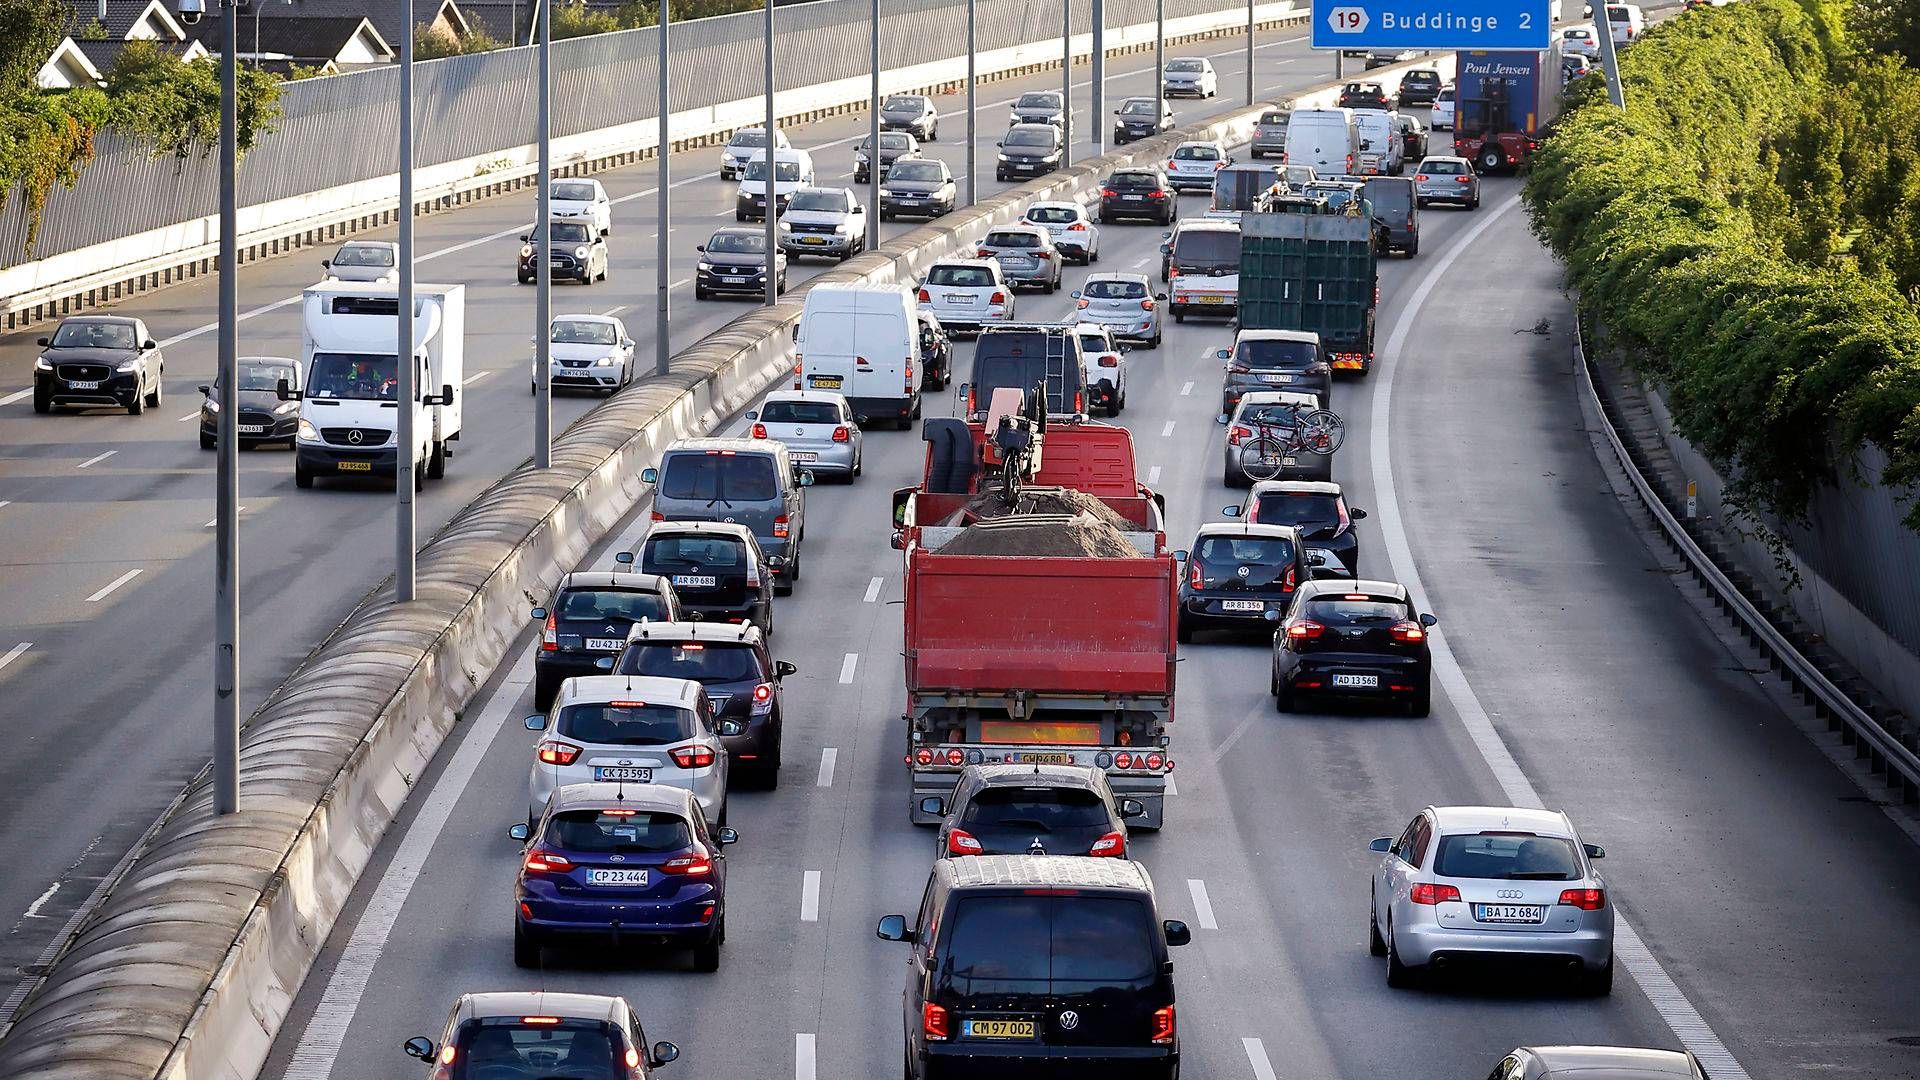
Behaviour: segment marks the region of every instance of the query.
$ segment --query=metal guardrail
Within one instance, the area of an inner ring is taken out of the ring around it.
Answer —
[[[1740,623],[1746,636],[1771,656],[1774,667],[1788,677],[1795,690],[1808,696],[1836,729],[1844,731],[1891,785],[1902,786],[1909,802],[1920,792],[1920,755],[1902,743],[1833,682],[1787,638],[1702,549],[1633,460],[1597,388],[1587,351],[1583,321],[1575,319],[1576,368],[1583,388],[1601,419],[1605,436],[1640,499],[1660,527],[1670,547],[1685,559],[1695,579],[1714,593],[1721,607]]]

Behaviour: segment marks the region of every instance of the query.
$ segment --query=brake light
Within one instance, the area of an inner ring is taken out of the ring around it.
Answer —
[[[966,400],[966,409],[967,413],[971,414],[977,411],[975,390],[969,387]]]
[[[1589,911],[1602,910],[1605,906],[1605,890],[1594,888],[1564,890],[1559,896],[1558,903],[1564,906],[1571,906]]]
[[[1228,446],[1239,446],[1242,439],[1251,437],[1253,433],[1251,429],[1244,426],[1236,425],[1229,430]]]
[[[1213,168],[1217,171],[1224,168],[1226,163],[1223,161],[1216,161]]]
[[[757,564],[750,564],[747,570],[747,587],[757,589],[761,583],[759,568]]]
[[[1117,192],[1109,188],[1103,188],[1100,195],[1104,198],[1113,198],[1117,197]]]
[[[788,516],[784,514],[776,517],[773,528],[773,536],[776,538],[785,538],[789,536],[789,521]]]
[[[995,291],[989,298],[988,303],[991,305],[1004,305],[1006,302],[1006,293],[999,291]]]
[[[976,256],[982,258],[987,258],[991,256],[991,252],[989,248],[982,247],[977,249]]]
[[[1098,366],[1105,368],[1117,368],[1119,362],[1119,358],[1117,354],[1105,354],[1100,357]]]
[[[653,510],[650,514],[651,521],[656,522],[662,522],[666,520],[665,514],[657,510]]]
[[[561,1023],[561,1018],[552,1016],[525,1016],[521,1018],[522,1023],[533,1025],[557,1025]]]
[[[1172,765],[1171,759],[1164,758],[1158,751],[1151,751],[1140,759],[1146,768],[1153,771],[1160,771],[1164,765],[1170,772]]]
[[[983,845],[967,831],[955,829],[949,833],[947,845],[947,849],[950,854],[961,855],[977,855],[983,852]]]
[[[1163,200],[1167,197],[1165,190],[1156,190],[1149,192],[1148,198],[1154,200]]]
[[[932,1041],[946,1041],[950,1035],[948,1013],[943,1006],[928,1002],[923,1004],[923,1038]]]
[[[1429,176],[1425,174],[1415,174],[1414,179],[1419,182],[1424,182],[1429,180]]]
[[[1404,643],[1418,643],[1424,641],[1426,637],[1425,629],[1420,623],[1412,621],[1403,621],[1391,627],[1391,635],[1394,641]]]
[[[1132,767],[1134,761],[1134,757],[1130,752],[1122,751],[1115,756],[1114,763],[1117,768],[1124,769],[1128,769]]]
[[[557,651],[557,616],[553,613],[549,613],[545,622],[542,637],[542,651]]]
[[[1049,261],[1052,257],[1052,252],[1044,250],[1034,252],[1034,258],[1044,261]]]
[[[712,874],[713,866],[711,858],[704,852],[696,852],[669,860],[661,865],[662,872],[689,876],[704,876]]]
[[[1230,373],[1239,374],[1247,374],[1251,373],[1251,368],[1243,364],[1234,364],[1230,363],[1227,368]]]
[[[1303,620],[1289,625],[1286,630],[1289,640],[1307,640],[1319,638],[1325,629],[1324,625],[1308,620]]]
[[[1155,305],[1155,301],[1149,298],[1141,301],[1141,309],[1145,311],[1150,311],[1154,309]]]
[[[1165,1045],[1174,1042],[1176,1035],[1176,1021],[1175,1006],[1170,1005],[1156,1010],[1153,1015],[1153,1024],[1151,1041],[1155,1044]]]
[[[1169,172],[1177,170],[1177,164],[1175,160],[1169,159],[1166,164],[1166,168]]]
[[[1082,392],[1076,391],[1074,399],[1074,411],[1076,414],[1084,411],[1084,397]]]
[[[1120,832],[1109,832],[1100,837],[1092,846],[1089,852],[1089,856],[1104,857],[1125,857],[1125,834]]]
[[[704,746],[689,746],[677,748],[671,751],[670,755],[676,766],[685,769],[692,769],[708,767],[714,763],[715,757],[711,749]]]
[[[574,864],[564,856],[544,851],[534,851],[527,855],[523,864],[525,871],[533,873],[563,873],[572,869]]]
[[[920,748],[913,756],[913,762],[918,765],[923,766],[930,766],[933,762],[933,755],[931,750],[926,748]]]
[[[750,435],[752,439],[766,439],[768,435],[765,425],[761,423],[754,423],[751,428]]]
[[[1351,527],[1351,521],[1348,510],[1343,498],[1338,498],[1336,502],[1337,526],[1334,536],[1338,537],[1346,534]]]
[[[582,751],[582,747],[555,740],[547,740],[538,745],[537,752],[538,760],[544,764],[560,766],[571,766]]]
[[[1087,225],[1083,222],[1076,222],[1069,226],[1067,231],[1087,231]]]
[[[1457,888],[1448,884],[1416,883],[1410,888],[1409,899],[1412,903],[1429,906],[1436,905],[1443,902],[1460,901],[1461,897]]]
[[[1283,575],[1282,584],[1283,592],[1292,592],[1295,588],[1297,584],[1297,567],[1289,565]]]
[[[946,751],[945,758],[947,764],[951,766],[957,767],[963,764],[964,758],[962,751],[957,748],[951,748]]]
[[[832,441],[839,443],[849,442],[850,436],[849,428],[845,425],[839,425],[834,428],[832,435]]]
[[[1351,174],[1353,170],[1354,160],[1354,156],[1351,152],[1346,155],[1346,168],[1348,173]]]
[[[918,290],[917,297],[919,303],[931,303],[931,296],[927,289],[923,288]]]
[[[1456,177],[1456,183],[1466,184],[1471,182],[1472,178],[1466,175],[1461,175]]]
[[[764,704],[771,701],[773,694],[773,683],[759,683],[752,689],[752,701],[757,704]]]
[[[1084,309],[1089,306],[1089,300],[1083,298],[1077,301],[1077,308]]]
[[[1190,566],[1190,573],[1189,577],[1190,587],[1197,589],[1201,588],[1203,584],[1202,572],[1199,565],[1196,563]]]

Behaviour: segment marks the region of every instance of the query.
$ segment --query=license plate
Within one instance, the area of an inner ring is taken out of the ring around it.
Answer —
[[[1245,600],[1225,600],[1221,602],[1223,610],[1248,612],[1263,611],[1265,606],[1263,601]]]
[[[818,454],[813,452],[793,452],[789,455],[793,460],[801,462],[813,462],[818,460]]]
[[[1035,1022],[1031,1020],[964,1020],[962,1027],[963,1037],[982,1039],[1029,1040],[1036,1038]]]
[[[238,425],[237,431],[241,434],[261,434],[266,430],[264,425],[244,425]]]
[[[617,766],[609,767],[595,766],[593,772],[595,781],[651,782],[654,769],[648,767],[639,767]]]
[[[1202,303],[1207,304],[1220,304],[1224,303],[1226,299],[1224,296],[1212,295],[1207,295],[1199,298]]]
[[[1006,764],[1039,764],[1070,765],[1074,763],[1072,753],[1059,752],[1013,751],[1006,754]]]
[[[1126,201],[1132,201],[1136,202],[1145,200],[1145,195],[1130,194],[1123,197]]]
[[[371,462],[363,461],[341,461],[336,464],[339,471],[371,472]]]
[[[645,887],[649,880],[649,871],[642,869],[590,869],[588,875],[588,883],[592,885],[634,886]]]
[[[843,383],[842,377],[836,376],[809,376],[809,384],[813,387],[827,389],[840,389]]]
[[[1377,688],[1380,682],[1377,675],[1334,674],[1332,678],[1332,685],[1336,687],[1365,688]]]
[[[747,279],[740,277],[728,277],[723,279],[725,283],[732,284],[745,284]]]
[[[825,238],[816,236],[808,236],[801,239],[802,244],[809,245],[822,245],[826,243]]]
[[[73,389],[88,390],[98,389],[100,385],[100,381],[84,381],[70,380],[68,385]]]
[[[717,577],[709,575],[672,575],[672,585],[683,587],[713,587],[717,585]]]
[[[1283,456],[1281,461],[1282,467],[1293,467],[1297,465],[1297,459],[1293,456]]]
[[[587,638],[586,647],[591,650],[602,651],[622,651],[626,643],[625,639],[619,638]]]
[[[1495,923],[1512,923],[1523,924],[1544,922],[1545,910],[1543,906],[1533,905],[1489,904],[1474,904],[1473,911],[1475,920],[1480,922]]]
[[[973,297],[965,296],[949,295],[942,298],[944,303],[957,305],[964,304],[972,304]]]
[[[1262,382],[1275,384],[1286,383],[1292,383],[1294,380],[1294,376],[1286,374],[1262,374],[1260,377]]]

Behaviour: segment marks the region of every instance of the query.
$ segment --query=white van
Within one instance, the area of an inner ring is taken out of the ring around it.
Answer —
[[[796,351],[794,389],[832,391],[846,397],[859,420],[890,421],[906,429],[921,413],[918,372],[921,364],[919,326],[914,293],[905,286],[873,286],[820,282],[808,291],[802,316],[795,328]]]
[[[1358,175],[1400,175],[1404,170],[1404,146],[1395,115],[1386,110],[1376,109],[1354,109],[1353,116],[1361,141]]]
[[[1289,165],[1306,165],[1314,168],[1319,175],[1353,175],[1359,167],[1360,141],[1352,110],[1343,108],[1294,108],[1289,115],[1286,127],[1286,141],[1282,161]]]
[[[303,294],[302,368],[306,372],[304,387],[281,391],[301,401],[294,460],[296,487],[309,489],[318,476],[396,476],[398,461],[397,284],[326,281],[309,288]],[[414,310],[415,364],[414,445],[415,484],[443,476],[451,442],[460,439],[464,330],[464,285],[415,284]]]
[[[775,148],[775,171],[773,185],[777,215],[783,212],[792,195],[801,188],[813,186],[815,181],[814,163],[809,153],[803,148]],[[736,194],[736,221],[765,220],[767,171],[766,149],[754,151],[746,162]]]
[[[1640,7],[1630,4],[1607,4],[1606,10],[1614,42],[1617,46],[1631,45],[1644,32],[1645,26],[1644,18]]]

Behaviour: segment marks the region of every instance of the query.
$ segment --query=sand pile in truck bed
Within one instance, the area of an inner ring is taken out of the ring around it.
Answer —
[[[960,525],[969,511],[979,519],[938,550],[943,554],[1057,557],[1145,558],[1122,533],[1132,526],[1097,499],[1070,489],[1048,488],[1023,492],[1018,507],[1009,508],[994,495],[981,495],[970,501],[966,510],[953,515],[943,524]]]
[[[1138,527],[1110,508],[1098,498],[1074,489],[1057,487],[1031,487],[1022,490],[1016,507],[1010,507],[995,494],[983,494],[972,497],[963,509],[956,511],[939,524],[950,526],[964,525],[968,519],[995,519],[1018,515],[1088,515],[1119,532],[1136,531]]]

